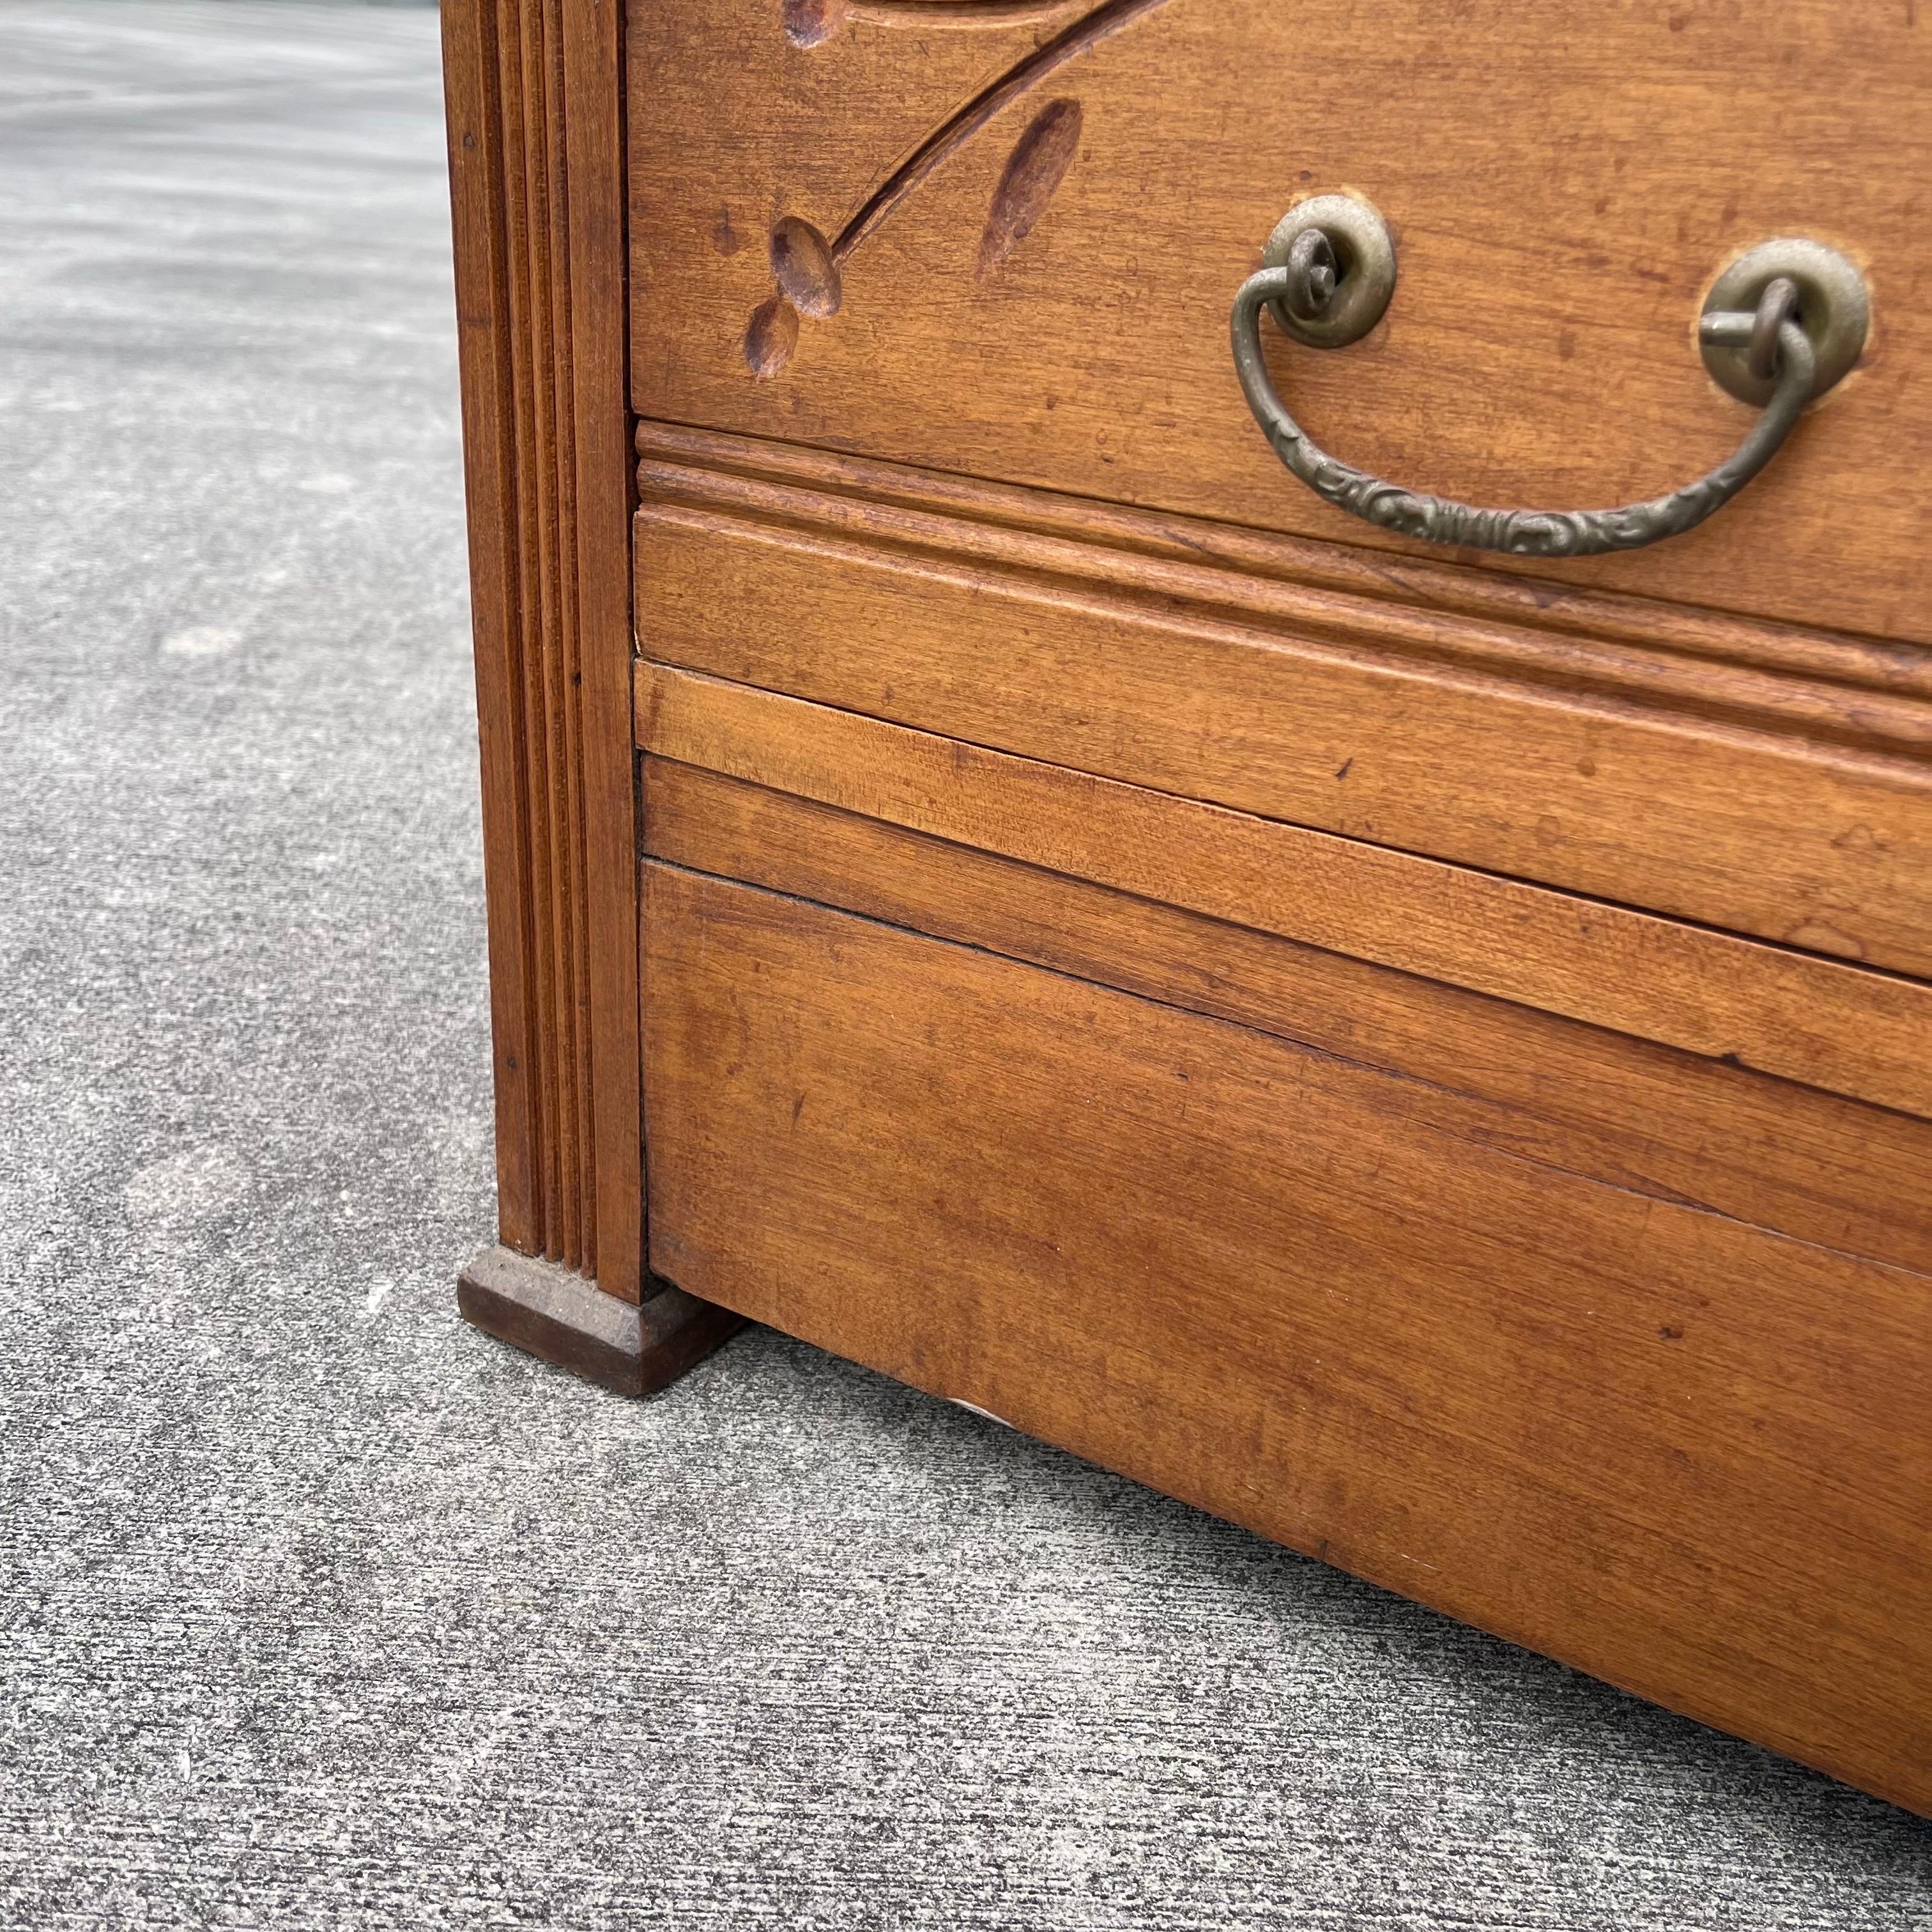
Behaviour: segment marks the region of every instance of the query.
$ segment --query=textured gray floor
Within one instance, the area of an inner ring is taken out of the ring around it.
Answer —
[[[470,1334],[453,1316],[452,1270],[490,1226],[483,931],[434,16],[237,4],[0,4],[0,1922],[10,1926],[1614,1928],[1626,1932],[1932,1928],[1932,1829],[1887,1808],[772,1335],[748,1335],[652,1406],[608,1399]]]

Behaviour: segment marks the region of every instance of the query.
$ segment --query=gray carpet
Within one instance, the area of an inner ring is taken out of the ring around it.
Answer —
[[[0,1922],[9,1926],[1618,1928],[1631,1932],[1932,1928],[1932,1828],[770,1333],[752,1332],[652,1405],[607,1398],[459,1326],[452,1274],[491,1226],[484,937],[434,16],[236,3],[0,5],[0,1246],[6,1258],[0,1401]]]

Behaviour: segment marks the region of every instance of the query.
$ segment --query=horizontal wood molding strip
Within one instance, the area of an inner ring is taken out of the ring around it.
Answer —
[[[1932,648],[1769,623],[1717,611],[1370,550],[757,439],[646,421],[636,427],[640,491],[646,499],[737,507],[786,520],[898,538],[1103,582],[1122,581],[1232,609],[1303,619],[1335,635],[1568,682],[1592,682],[1640,700],[1828,733],[1848,742],[1906,747],[1932,743]]]
[[[1107,596],[1126,592],[1207,614],[1219,612],[1310,642],[1372,649],[1391,657],[1560,688],[1581,704],[1612,699],[1621,716],[1634,704],[1661,715],[1786,733],[1864,750],[1911,755],[1932,748],[1932,704],[1625,644],[1605,646],[1586,638],[1444,614],[1402,602],[1372,600],[1272,577],[1244,577],[1234,572],[986,523],[962,522],[915,510],[812,494],[754,481],[703,476],[650,465],[640,470],[640,486],[656,502],[691,500],[862,542],[885,542],[938,557],[955,557],[1031,572],[1048,580]]]
[[[645,850],[648,856],[961,943],[1249,1027],[1394,1075],[1383,1102],[1390,1112],[1489,1148],[1828,1246],[1932,1274],[1932,1123],[1234,925],[700,769],[647,756],[644,782]]]
[[[1396,648],[1366,620],[1418,624],[1451,640],[1468,627],[1401,606],[1213,572],[1226,586],[1216,602],[1192,566],[1143,558],[1120,574],[1156,569],[1174,580],[1124,590],[1108,576],[1119,553],[957,518],[917,545],[844,503],[818,508],[810,524],[775,515],[771,503],[650,501],[638,514],[639,641],[644,656],[1131,783],[1906,972],[1932,974],[1932,762],[1638,703],[1570,683]],[[1354,616],[1305,621],[1257,612],[1256,598],[1347,602]]]
[[[1932,987],[1664,919],[937,736],[859,715],[648,662],[639,663],[635,711],[640,749],[1351,956],[1919,1115],[1932,1114]]]
[[[1932,1414],[1932,1280],[1578,1178],[1430,1130],[1390,1108],[1390,1078],[1246,1029],[818,906],[648,862],[645,896],[652,1265],[689,1291],[950,1398],[1470,1622],[1922,1810],[1932,1810],[1932,1508],[1924,1444]]]

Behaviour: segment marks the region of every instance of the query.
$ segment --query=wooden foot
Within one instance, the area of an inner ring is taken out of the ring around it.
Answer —
[[[557,1264],[493,1244],[474,1256],[458,1276],[458,1310],[472,1324],[499,1338],[621,1394],[643,1396],[661,1390],[742,1327],[743,1317],[664,1283],[640,1306],[605,1294],[589,1279]]]

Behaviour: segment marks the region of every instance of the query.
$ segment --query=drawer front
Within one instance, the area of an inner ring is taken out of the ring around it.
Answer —
[[[1259,1531],[1922,1809],[1930,1808],[1932,1200],[1932,662],[1914,474],[1932,440],[1925,54],[1911,10],[1861,0],[1544,9],[1305,0],[628,0],[636,674],[649,1262],[681,1288],[994,1414]],[[1842,250],[1875,304],[1861,357],[1736,499],[1688,536],[1574,563],[1442,551],[1341,512],[1290,475],[1251,418],[1230,350],[1229,304],[1292,203],[1343,190],[1376,203],[1394,234],[1394,299],[1360,340],[1326,352],[1264,325],[1265,374],[1321,442],[1380,474],[1483,503],[1594,506],[1656,495],[1706,471],[1762,419],[1705,373],[1696,316],[1718,273],[1754,242],[1796,235]]]
[[[1932,1120],[1932,986],[1430,861],[1025,759],[740,686],[646,664],[638,668],[636,706],[640,748],[662,759],[718,772],[1170,907],[1705,1056]]]
[[[1083,946],[1122,943],[1138,913],[960,872],[951,848],[878,851],[821,815],[788,839],[771,794],[734,795],[659,771],[654,859],[646,863],[643,914],[652,1264],[686,1288],[1022,1427],[1310,1553],[1922,1810],[1932,1809],[1932,1498],[1924,1448],[1932,1414],[1932,1278],[1872,1257],[1887,1235],[1875,1173],[1901,1123],[1730,1070],[1550,1036],[1534,1016],[1423,1010],[1438,994],[1355,986],[1354,1057],[1309,1042],[1340,1019],[1325,967],[1196,940],[1163,962],[1158,932],[1135,927],[1139,994],[1089,983],[1066,970]],[[1697,1114],[1711,1106],[1745,1132],[1757,1109],[1771,1133],[1748,1160],[1768,1226],[1706,1204],[1746,1205]],[[1552,1080],[1508,1098],[1512,1066],[1551,1069],[1598,1054],[1598,1120],[1567,1112],[1585,1090]],[[1775,1232],[1792,1208],[1813,1236],[1830,1213],[1864,1256]],[[1418,1076],[1432,1038],[1461,1056],[1460,1093]],[[1781,1140],[1837,1132],[1850,1161],[1834,1170]],[[908,908],[962,928],[955,944],[883,922]],[[793,896],[808,880],[868,904],[864,918]],[[736,849],[777,891],[706,876]],[[1218,969],[1189,986],[1187,958]]]
[[[1932,161],[1928,33],[1895,0],[1750,0],[1720,9],[1654,0],[1538,10],[1496,0],[1362,8],[1352,0],[1102,0],[987,8],[967,0],[632,0],[630,34],[634,398],[641,414],[1397,551],[1420,548],[1333,509],[1285,472],[1250,421],[1229,361],[1228,308],[1277,218],[1311,194],[1346,190],[1373,202],[1394,231],[1399,280],[1386,317],[1352,347],[1316,352],[1264,327],[1274,385],[1324,446],[1380,476],[1485,504],[1591,507],[1664,492],[1711,467],[1756,418],[1706,376],[1694,340],[1700,301],[1720,269],[1752,244],[1796,234],[1838,248],[1867,274],[1874,321],[1862,362],[1805,419],[1765,474],[1702,528],[1650,549],[1588,561],[1496,566],[1808,626],[1925,643],[1932,623],[1919,580],[1927,529],[1918,472],[1932,435],[1932,251],[1924,209]],[[1890,669],[1908,680],[1924,662],[1901,653]]]

